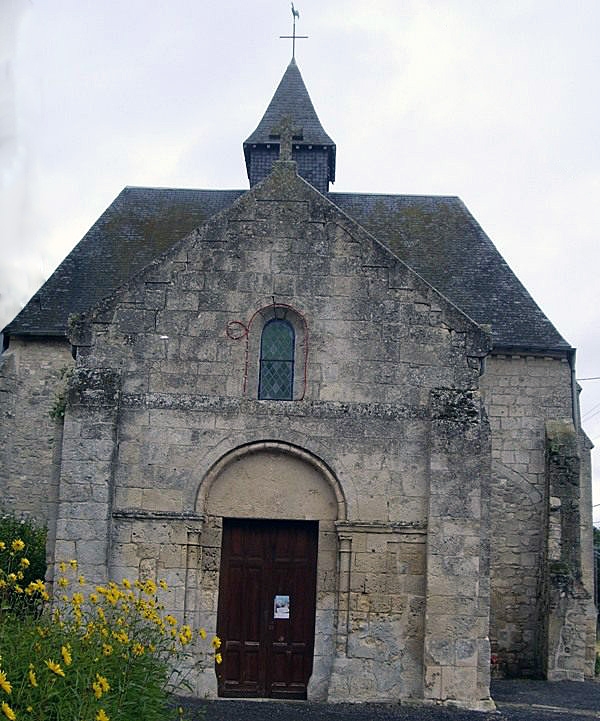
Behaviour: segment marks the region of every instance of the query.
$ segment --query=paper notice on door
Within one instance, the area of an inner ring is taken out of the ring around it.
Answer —
[[[290,619],[290,599],[289,595],[276,595],[274,598],[274,619]]]

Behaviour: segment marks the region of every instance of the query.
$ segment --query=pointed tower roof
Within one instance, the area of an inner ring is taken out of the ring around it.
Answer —
[[[294,58],[292,58],[263,117],[254,132],[244,141],[244,151],[247,168],[250,173],[250,159],[252,147],[260,145],[277,145],[279,141],[279,128],[283,119],[287,116],[291,119],[294,129],[293,144],[303,146],[320,146],[328,151],[330,179],[332,183],[335,178],[335,144],[322,127]]]

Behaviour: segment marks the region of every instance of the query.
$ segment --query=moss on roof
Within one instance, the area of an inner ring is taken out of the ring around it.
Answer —
[[[570,348],[524,288],[462,202],[457,197],[329,193],[329,199],[362,226],[454,304],[479,324],[491,324],[494,346],[562,351]],[[246,191],[239,190],[184,190],[128,187],[124,189],[18,316],[4,330],[10,334],[65,335],[69,314],[84,312],[110,294],[137,272],[210,217],[227,208]]]

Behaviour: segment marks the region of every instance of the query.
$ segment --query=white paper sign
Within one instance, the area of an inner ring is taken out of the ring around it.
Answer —
[[[276,595],[274,598],[274,619],[289,619],[290,615],[290,597],[287,595]]]

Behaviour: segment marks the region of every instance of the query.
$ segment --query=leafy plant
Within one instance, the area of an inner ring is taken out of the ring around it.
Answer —
[[[27,585],[14,569],[28,567],[25,542],[21,537],[5,536],[2,540],[3,551],[10,559],[9,572],[3,571],[4,591],[8,589],[10,598],[26,599],[29,613],[21,613],[17,603],[5,604],[0,611],[0,713],[10,721],[25,719],[53,721],[133,721],[143,713],[144,721],[162,721],[169,716],[170,694],[185,684],[185,678],[173,670],[191,648],[203,642],[208,634],[202,629],[196,631],[166,612],[163,601],[170,591],[164,581],[142,580],[113,582],[91,589],[78,571],[76,559],[59,564],[59,574],[56,580],[57,593],[50,608],[46,584],[40,579],[30,581]],[[215,662],[220,663],[220,640],[215,636],[211,641]]]
[[[29,518],[19,518],[11,513],[1,513],[0,518],[0,611],[10,609],[16,613],[26,612],[31,606],[31,599],[22,592],[32,581],[45,578],[46,568],[46,549],[47,529]]]

